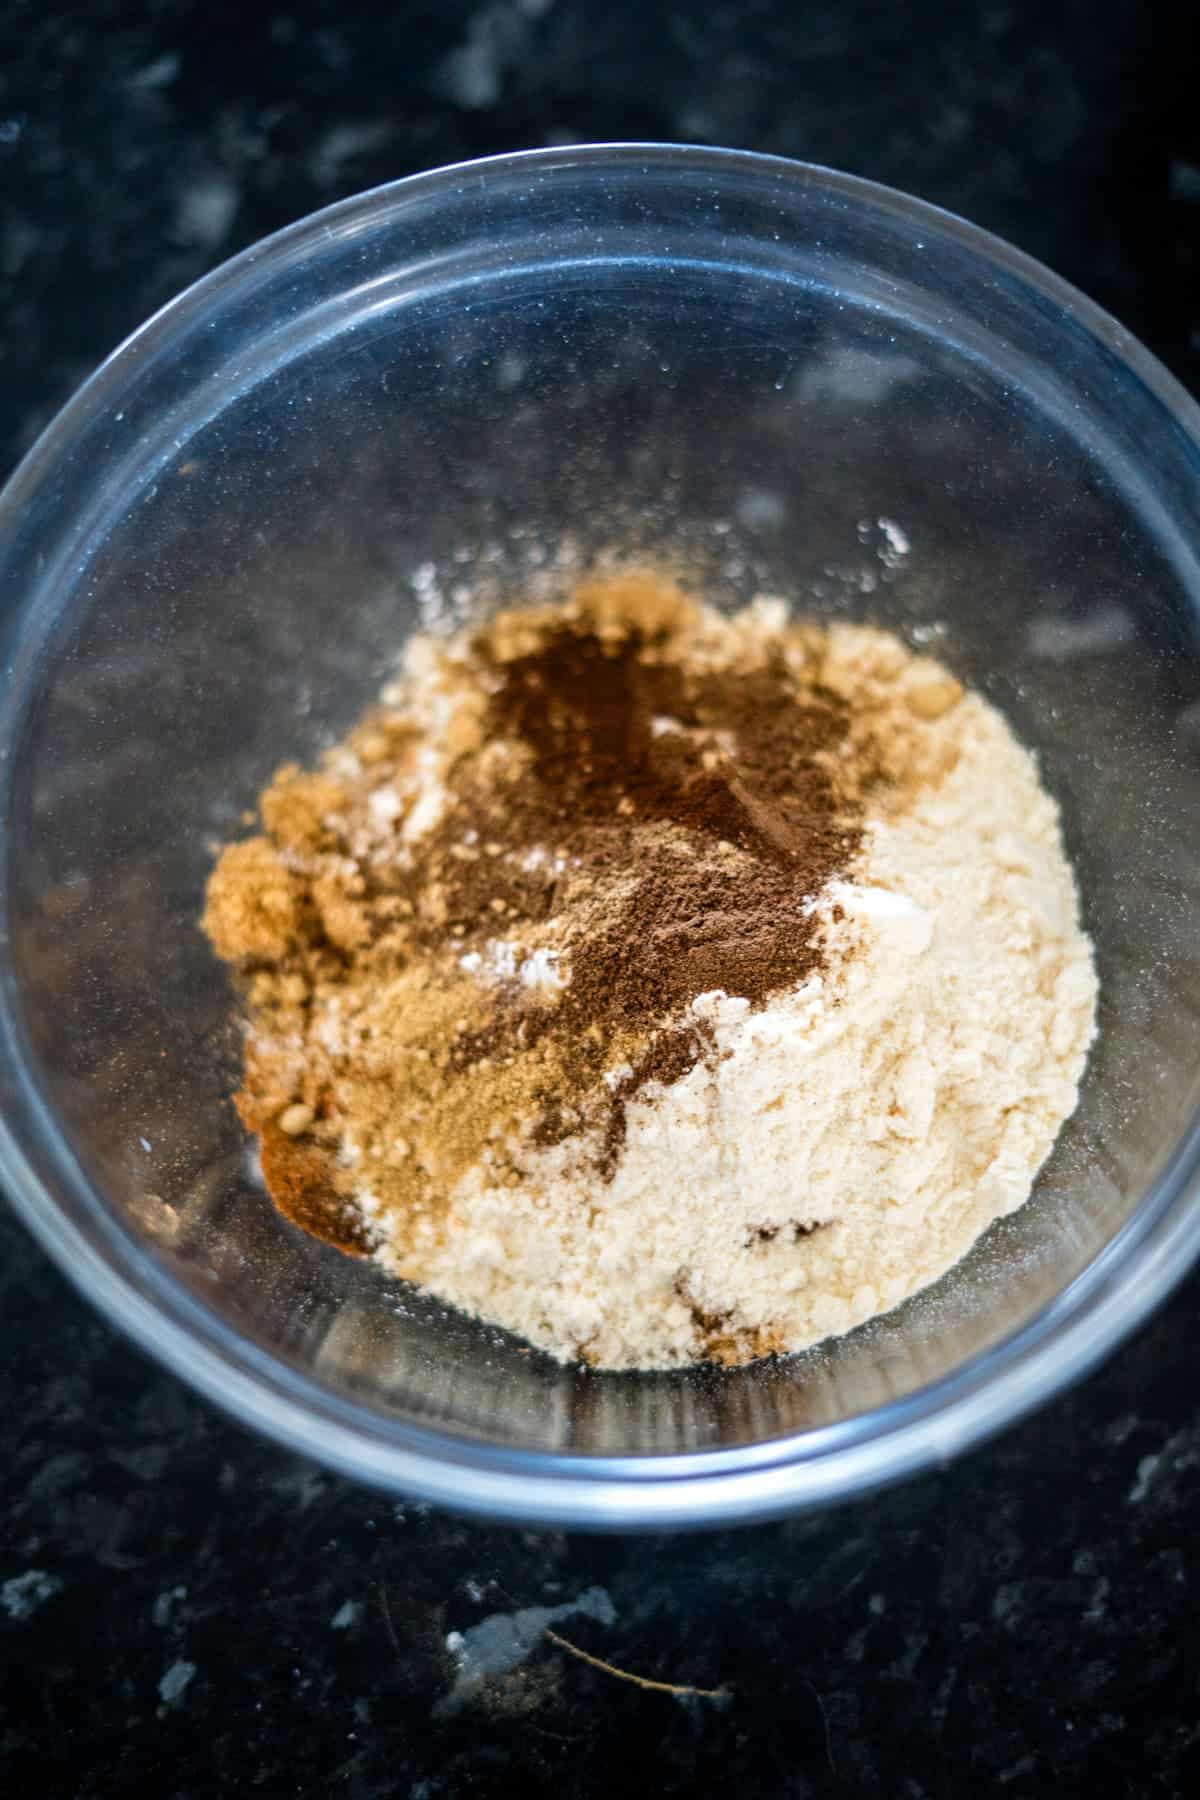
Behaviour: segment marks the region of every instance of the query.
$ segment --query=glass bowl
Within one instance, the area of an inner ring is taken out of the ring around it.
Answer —
[[[1197,880],[1200,415],[1179,387],[1116,323],[1027,257],[949,215],[861,180],[756,155],[656,145],[542,151],[446,169],[348,200],[243,253],[163,310],[103,366],[38,442],[0,501],[0,578],[6,598],[0,752],[5,830],[0,906],[0,1175],[21,1213],[79,1287],[150,1352],[251,1425],[360,1479],[481,1515],[613,1529],[722,1524],[835,1500],[951,1456],[1079,1375],[1159,1301],[1200,1247],[1196,1108],[1200,1050],[1200,887]],[[1026,1208],[994,1229],[947,1279],[882,1320],[801,1356],[736,1370],[614,1375],[563,1367],[299,1234],[265,1200],[229,1099],[239,1064],[229,988],[196,925],[210,860],[280,760],[310,761],[372,699],[413,626],[444,630],[486,593],[517,592],[556,561],[610,547],[676,556],[722,603],[776,591],[803,612],[881,622],[936,653],[1005,710],[1059,797],[1103,980],[1101,1028],[1079,1105]]]

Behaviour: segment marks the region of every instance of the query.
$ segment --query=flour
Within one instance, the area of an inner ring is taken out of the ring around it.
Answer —
[[[452,1228],[426,1265],[425,1284],[566,1360],[581,1355],[606,1367],[650,1367],[800,1348],[858,1325],[939,1278],[994,1220],[1021,1205],[1075,1100],[1094,1026],[1097,982],[1053,803],[1002,717],[979,696],[968,695],[923,728],[922,757],[941,773],[872,816],[853,868],[815,899],[825,930],[825,970],[756,1010],[734,993],[698,994],[688,1010],[711,1030],[716,1051],[668,1088],[649,1084],[628,1104],[625,1143],[610,1183],[601,1184],[579,1139],[523,1154],[519,1185],[490,1186],[485,1167],[472,1168],[452,1193]],[[836,626],[830,634],[830,663],[850,692],[867,669],[916,660],[880,634]],[[396,1256],[385,1236],[376,1253],[386,1267]]]
[[[277,1205],[296,1223],[550,1352],[606,1368],[652,1368],[793,1352],[888,1310],[945,1273],[993,1221],[1022,1204],[1075,1101],[1095,1021],[1097,980],[1053,801],[1001,715],[936,662],[877,629],[792,624],[779,601],[761,601],[728,620],[655,574],[627,574],[581,582],[561,604],[502,612],[476,631],[410,643],[403,676],[316,773],[284,766],[259,801],[263,833],[226,849],[210,881],[205,925],[218,952],[243,972],[251,1014],[239,1111],[261,1140],[264,1177]],[[892,555],[908,552],[900,528],[880,519]]]

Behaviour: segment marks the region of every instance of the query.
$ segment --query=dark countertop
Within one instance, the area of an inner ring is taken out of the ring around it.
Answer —
[[[8,1216],[0,1218],[4,1404],[0,1435],[0,1777],[12,1795],[321,1796],[591,1795],[612,1792],[625,1771],[635,1792],[949,1800],[955,1794],[1184,1796],[1200,1788],[1196,1527],[1200,1506],[1200,1416],[1192,1342],[1200,1285],[1194,1275],[1154,1322],[1079,1389],[957,1466],[835,1513],[740,1533],[680,1539],[599,1540],[481,1528],[365,1493],[250,1438],[147,1363],[85,1307]],[[1111,307],[1194,388],[1200,386],[1200,127],[1190,9],[1075,0],[812,4],[524,0],[218,6],[10,0],[0,10],[0,459],[7,467],[104,352],[174,291],[247,242],[349,191],[461,156],[572,139],[633,136],[735,143],[824,161],[912,189],[1012,238]],[[490,1654],[514,1665],[484,1692],[464,1693],[449,1637],[489,1621]],[[547,1640],[545,1623],[591,1654],[658,1681],[729,1691],[717,1700],[636,1689]]]

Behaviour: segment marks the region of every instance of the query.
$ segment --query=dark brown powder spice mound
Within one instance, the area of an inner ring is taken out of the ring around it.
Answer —
[[[515,847],[554,844],[590,879],[598,899],[570,948],[571,982],[545,1028],[575,1040],[574,1085],[593,1083],[612,1034],[651,1031],[678,1017],[698,994],[720,988],[756,1003],[804,978],[820,960],[816,931],[805,904],[859,847],[859,815],[835,779],[836,755],[848,727],[845,705],[835,697],[800,693],[784,665],[737,674],[690,671],[634,630],[612,643],[583,626],[560,626],[529,656],[489,665],[485,633],[477,649],[492,681],[486,730],[524,745],[531,754],[528,769],[500,812],[486,796],[468,798],[446,832],[469,830]],[[650,1079],[672,1083],[704,1054],[700,1030],[660,1029],[612,1098],[619,1120],[629,1096]],[[519,893],[504,891],[510,916],[545,917],[548,902],[530,907]],[[609,1122],[605,1165],[623,1136],[623,1124]],[[480,883],[474,868],[449,879],[460,892]],[[542,1142],[562,1133],[548,1114],[537,1135]],[[479,894],[451,911],[478,914]],[[484,870],[490,895],[496,879]]]

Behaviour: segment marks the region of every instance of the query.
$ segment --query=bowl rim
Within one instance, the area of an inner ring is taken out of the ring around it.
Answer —
[[[1194,1116],[1159,1177],[1100,1255],[1026,1323],[943,1378],[836,1425],[718,1451],[677,1455],[591,1456],[503,1449],[430,1428],[403,1424],[341,1397],[238,1335],[107,1218],[27,1072],[9,968],[0,984],[0,1034],[26,1127],[64,1182],[89,1201],[99,1230],[90,1237],[65,1212],[34,1168],[7,1116],[0,1118],[0,1179],[20,1216],[78,1289],[114,1324],[218,1406],[277,1442],[365,1483],[467,1513],[506,1521],[605,1530],[661,1529],[750,1522],[863,1494],[958,1454],[1001,1429],[1080,1376],[1140,1324],[1200,1256],[1200,1112]],[[1134,373],[1199,449],[1200,407],[1149,351],[1109,314],[1027,254],[948,211],[861,177],[762,153],[682,144],[632,142],[549,147],[460,162],[385,183],[320,210],[249,246],[171,299],[114,350],[53,419],[0,492],[0,531],[23,508],[58,455],[120,388],[127,366],[182,331],[198,312],[324,237],[348,234],[399,204],[457,186],[605,167],[627,176],[652,165],[720,178],[736,171],[773,183],[803,184],[942,234],[1051,300]]]

